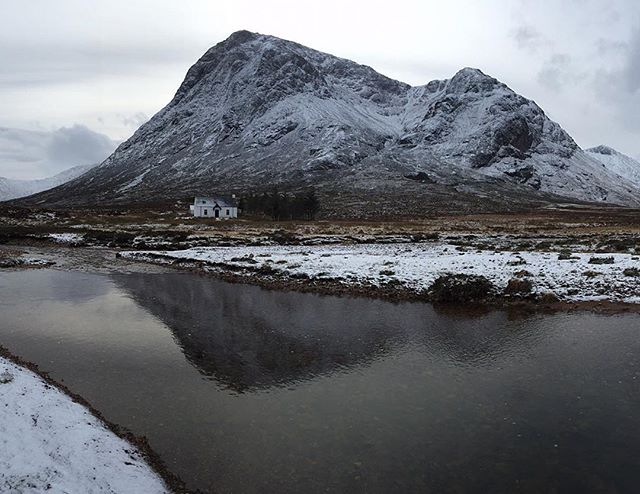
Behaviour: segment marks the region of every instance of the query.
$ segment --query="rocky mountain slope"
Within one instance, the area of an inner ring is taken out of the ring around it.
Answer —
[[[603,145],[588,149],[587,148],[586,153],[603,164],[608,170],[618,175],[640,187],[640,162],[632,158],[609,147]]]
[[[550,120],[539,106],[477,69],[464,68],[451,78],[413,87],[378,74],[373,69],[275,37],[239,31],[206,52],[189,71],[172,101],[95,169],[80,178],[29,199],[26,203],[51,205],[120,204],[161,201],[208,192],[239,193],[274,189],[294,190],[314,185],[320,193],[325,213],[337,215],[422,214],[437,210],[500,209],[562,199],[637,205],[635,185],[612,172],[580,148],[560,126]]]
[[[82,165],[70,168],[50,177],[44,179],[26,180],[17,180],[0,177],[0,201],[4,201],[27,196],[56,187],[80,176],[85,173],[96,165]]]

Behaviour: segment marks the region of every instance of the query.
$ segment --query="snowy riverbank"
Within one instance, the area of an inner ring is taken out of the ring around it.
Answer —
[[[34,373],[0,356],[0,492],[7,493],[69,492],[96,493],[162,493],[169,492],[161,479],[146,463],[136,448],[110,431],[84,407]]]
[[[298,279],[332,280],[347,285],[398,286],[414,292],[424,292],[439,277],[446,274],[484,275],[502,293],[512,279],[523,279],[530,282],[532,294],[551,294],[564,301],[604,301],[640,303],[640,257],[630,254],[598,254],[582,252],[567,253],[531,251],[516,252],[480,250],[439,243],[408,244],[382,244],[303,246],[218,247],[198,248],[176,251],[122,252],[125,258],[169,263],[177,261],[200,263],[207,270],[225,270],[250,276],[261,275]]]

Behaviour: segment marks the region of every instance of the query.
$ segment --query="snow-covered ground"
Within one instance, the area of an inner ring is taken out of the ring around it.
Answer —
[[[34,373],[0,357],[0,492],[17,494],[49,492],[56,493],[162,493],[169,492],[160,478],[145,462],[136,448],[111,432],[87,410],[58,389],[49,385]]]
[[[640,279],[632,269],[640,269],[640,258],[631,254],[614,254],[572,253],[570,259],[560,260],[558,252],[499,252],[458,247],[440,243],[428,244],[375,244],[353,245],[229,247],[210,247],[173,251],[126,252],[125,257],[141,259],[159,258],[192,260],[246,267],[255,269],[264,266],[279,270],[281,274],[296,277],[302,274],[317,278],[339,278],[345,283],[382,285],[391,281],[415,291],[425,290],[440,276],[447,273],[458,274],[483,275],[495,284],[498,289],[504,289],[510,279],[519,276],[531,280],[534,293],[552,293],[564,300],[606,300],[640,303]],[[589,263],[592,258],[612,258],[612,264]]]
[[[50,239],[58,243],[76,245],[84,241],[84,235],[75,233],[53,233],[48,235]]]

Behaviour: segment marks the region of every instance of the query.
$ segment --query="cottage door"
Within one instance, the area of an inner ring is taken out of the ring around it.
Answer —
[[[219,209],[215,209],[214,212],[214,216],[215,218],[219,218],[220,209],[219,211]]]

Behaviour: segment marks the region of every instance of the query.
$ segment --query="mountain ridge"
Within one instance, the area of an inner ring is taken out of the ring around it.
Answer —
[[[539,106],[478,69],[463,68],[451,78],[414,86],[388,78],[369,67],[271,36],[241,30],[211,48],[190,68],[171,101],[98,167],[81,178],[29,199],[26,203],[54,205],[121,204],[174,199],[209,190],[240,193],[278,188],[292,191],[314,185],[324,197],[336,198],[362,211],[388,209],[406,210],[407,203],[417,215],[442,207],[511,207],[562,200],[637,205],[634,185],[611,172],[582,150],[558,124],[550,120]]]

